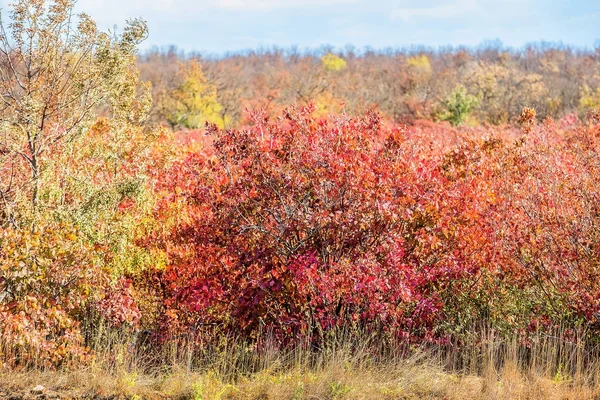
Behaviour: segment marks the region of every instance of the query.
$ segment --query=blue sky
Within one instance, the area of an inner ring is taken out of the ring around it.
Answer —
[[[584,47],[593,47],[600,42],[600,0],[423,0],[417,1],[351,0],[79,0],[77,8],[91,15],[105,29],[115,24],[121,26],[127,18],[142,17],[148,21],[151,35],[143,47],[175,45],[184,50],[217,53],[277,45],[281,47],[317,48],[326,44],[340,48],[349,44],[361,48],[368,46],[378,48],[423,45],[435,47],[449,45],[475,46],[486,40],[498,39],[508,46],[518,47],[530,42],[546,41],[557,42]],[[4,7],[13,0],[0,0],[0,6]]]

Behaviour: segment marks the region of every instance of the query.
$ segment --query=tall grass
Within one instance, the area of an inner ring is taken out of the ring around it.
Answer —
[[[468,340],[453,340],[441,345],[416,346],[384,339],[375,335],[353,330],[342,330],[329,334],[322,347],[316,348],[309,339],[293,348],[281,349],[267,332],[253,345],[226,336],[215,342],[206,343],[181,337],[157,345],[147,337],[110,330],[101,325],[96,328],[88,343],[94,354],[91,362],[58,370],[48,370],[33,362],[11,370],[4,366],[0,374],[0,394],[26,393],[33,387],[40,384],[53,391],[75,398],[88,396],[132,398],[232,399],[482,399],[600,399],[600,355],[597,348],[585,342],[585,331],[572,333],[561,329],[548,333],[537,332],[527,343],[514,338],[503,339],[491,329],[481,329]],[[0,338],[2,358],[19,357],[18,351],[6,347]]]

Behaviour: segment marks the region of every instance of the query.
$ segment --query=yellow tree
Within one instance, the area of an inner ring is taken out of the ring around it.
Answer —
[[[348,67],[346,62],[343,58],[331,53],[327,53],[329,54],[324,55],[321,59],[322,64],[327,71],[340,71]]]
[[[588,86],[585,83],[581,91],[579,105],[584,111],[595,110],[600,109],[600,86],[597,87],[595,91]]]
[[[202,70],[201,64],[197,60],[193,60],[186,64],[182,64],[180,70],[180,74],[182,81],[171,93],[171,100],[170,112],[168,116],[168,120],[172,127],[181,127],[189,129],[195,129],[202,126],[207,122],[214,123],[223,128],[227,121],[227,117],[222,115],[222,107],[217,98],[217,92],[216,87],[207,80]]]

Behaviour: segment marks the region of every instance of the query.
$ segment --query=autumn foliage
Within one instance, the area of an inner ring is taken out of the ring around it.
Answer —
[[[174,228],[152,238],[170,259],[161,277],[166,289],[164,327],[201,334],[211,327],[253,339],[262,331],[272,332],[282,344],[309,337],[318,342],[329,329],[352,326],[407,340],[443,342],[453,335],[467,335],[478,324],[489,323],[505,333],[530,331],[563,323],[573,328],[596,323],[594,206],[596,193],[591,178],[597,174],[589,160],[597,151],[598,126],[579,124],[574,128],[549,121],[541,125],[531,120],[525,131],[473,129],[453,133],[426,123],[420,127],[394,126],[372,111],[361,117],[342,115],[329,119],[315,118],[311,107],[291,108],[276,119],[258,111],[251,115],[252,125],[245,129],[224,131],[212,126],[207,133],[214,136],[214,144],[184,156],[161,175],[157,189],[162,194],[154,217],[174,221]]]
[[[196,129],[177,133],[145,126],[146,116],[159,111],[150,108],[147,85],[141,82],[135,64],[137,46],[147,33],[143,21],[133,20],[120,35],[105,35],[84,15],[76,29],[66,22],[74,2],[56,2],[50,18],[44,18],[44,0],[31,10],[23,0],[16,7],[15,37],[34,35],[12,51],[5,36],[0,36],[0,62],[5,69],[0,85],[7,94],[0,116],[0,368],[57,367],[94,361],[92,343],[102,329],[130,335],[133,352],[184,338],[193,345],[212,345],[227,337],[258,345],[266,337],[282,349],[308,343],[311,351],[321,348],[329,334],[340,331],[365,333],[384,343],[429,344],[462,346],[480,326],[527,345],[535,334],[561,328],[566,341],[580,335],[593,342],[600,338],[600,164],[600,113],[594,110],[593,89],[585,90],[587,116],[572,112],[554,120],[548,116],[561,113],[542,108],[516,106],[546,92],[538,77],[508,66],[510,57],[487,66],[470,64],[471,85],[453,84],[435,104],[423,97],[442,61],[423,54],[403,58],[398,73],[407,87],[399,115],[395,104],[378,103],[381,113],[364,99],[347,106],[341,94],[354,91],[340,76],[357,73],[363,64],[328,53],[317,64],[322,71],[304,80],[276,72],[253,83],[257,92],[227,86],[197,62],[177,64],[179,84],[155,93],[173,126]],[[464,127],[472,112],[494,125]],[[516,99],[503,93],[516,80],[523,86]],[[289,87],[295,87],[296,105],[282,106]],[[63,103],[54,78],[71,99],[88,99]],[[242,115],[230,102],[241,101],[250,108]],[[47,59],[45,49],[50,47],[63,64]],[[404,111],[412,113],[411,124],[400,124]],[[35,30],[39,21],[51,28]],[[88,75],[92,66],[97,86]]]

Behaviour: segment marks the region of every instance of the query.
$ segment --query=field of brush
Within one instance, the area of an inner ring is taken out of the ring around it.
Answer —
[[[91,399],[600,399],[600,66],[599,52],[542,46],[510,51],[502,48],[432,51],[340,52],[252,51],[219,58],[194,57],[172,51],[138,52],[149,31],[143,19],[130,20],[120,32],[104,33],[85,15],[74,18],[72,1],[16,0],[0,21],[0,244],[0,399],[86,398]]]

